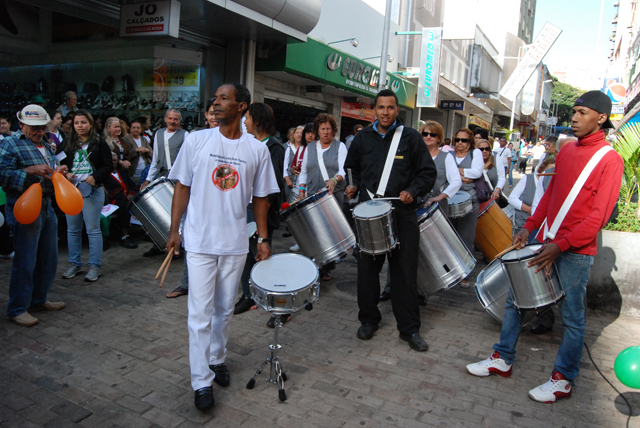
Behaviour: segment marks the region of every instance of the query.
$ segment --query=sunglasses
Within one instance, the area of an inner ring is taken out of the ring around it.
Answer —
[[[478,148],[479,150],[484,151],[491,152],[491,148],[487,147],[481,147],[483,148]]]
[[[457,142],[469,143],[473,140],[466,138],[454,138],[454,142],[458,143]]]
[[[438,136],[438,134],[433,132],[422,132],[422,136],[426,137],[430,137],[434,138]]]

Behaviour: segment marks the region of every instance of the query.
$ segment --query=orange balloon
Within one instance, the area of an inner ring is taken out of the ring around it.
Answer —
[[[59,172],[53,172],[52,179],[57,203],[59,207],[65,214],[73,216],[78,214],[82,211],[83,205],[83,198],[79,190],[73,185]]]
[[[15,204],[13,211],[14,216],[17,221],[22,224],[30,224],[34,222],[40,214],[42,201],[42,187],[38,182],[30,186],[20,197]]]

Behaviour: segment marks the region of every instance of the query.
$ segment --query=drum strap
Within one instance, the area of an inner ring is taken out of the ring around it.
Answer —
[[[325,182],[329,180],[329,176],[324,162],[322,148],[321,143],[317,140],[316,145],[317,159],[320,171],[323,178]]]
[[[491,190],[494,191],[494,188],[491,182],[491,181],[488,176],[486,170],[483,170],[483,174],[484,178],[488,185]]]
[[[167,168],[167,170],[171,170],[172,164],[170,156],[169,143],[169,138],[167,138],[167,134],[168,134],[165,129],[164,140],[164,144],[165,156]]]
[[[546,241],[554,239],[558,230],[586,181],[599,162],[609,151],[614,150],[611,146],[607,145],[598,150],[589,161],[581,173],[564,202],[561,207],[561,208],[553,222],[549,230],[547,219],[545,219],[544,228],[545,232],[544,237]]]
[[[375,196],[379,197],[384,197],[390,176],[395,157],[397,151],[404,127],[401,125],[396,128],[396,129],[388,152],[383,171],[378,188],[376,192]],[[367,192],[372,200],[374,196],[367,188]]]

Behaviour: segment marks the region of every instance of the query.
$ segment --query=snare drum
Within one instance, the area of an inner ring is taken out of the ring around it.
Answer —
[[[537,267],[527,267],[528,262],[537,255],[534,253],[541,248],[543,244],[532,244],[520,249],[513,250],[502,256],[501,259],[504,265],[510,281],[513,292],[515,306],[522,309],[536,309],[557,302],[564,295],[555,263],[553,264],[549,275],[545,274],[545,268],[536,274],[535,271]]]
[[[356,245],[356,238],[344,214],[335,197],[329,194],[327,189],[322,189],[317,193],[297,201],[281,212],[282,216],[304,255],[315,261],[318,266],[323,266],[339,258]]]
[[[256,304],[265,310],[274,314],[287,314],[299,311],[307,305],[315,302],[319,295],[319,272],[317,266],[309,259],[301,255],[288,253],[273,255],[266,260],[256,263],[251,271],[249,283],[252,297]]]
[[[353,216],[358,236],[358,245],[361,251],[367,254],[374,255],[387,253],[394,249],[398,244],[395,222],[392,205],[388,202],[380,200],[371,200],[360,203],[353,209]]]
[[[489,261],[493,261],[497,254],[509,247],[512,242],[512,225],[511,221],[494,200],[490,200],[480,204],[475,237],[475,243],[484,255]]]
[[[443,289],[451,288],[461,281],[471,273],[476,264],[476,260],[465,245],[442,211],[436,203],[427,208],[422,208],[417,211],[420,232],[418,270],[417,278],[418,288],[424,295],[429,295]]]
[[[297,186],[295,186],[290,190],[288,202],[290,203],[288,204],[292,204],[299,200],[299,187]]]
[[[174,189],[174,184],[164,176],[155,180],[146,187],[132,199],[129,208],[131,212],[140,222],[145,230],[157,246],[161,249],[165,249],[170,229],[171,221],[171,208]]]
[[[463,217],[471,212],[473,208],[472,203],[471,195],[467,192],[463,191],[459,191],[448,200],[449,212],[448,216],[451,218],[456,218]]]

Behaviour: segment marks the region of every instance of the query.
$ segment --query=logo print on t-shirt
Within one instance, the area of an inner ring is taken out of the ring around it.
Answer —
[[[228,164],[219,164],[214,170],[212,175],[212,179],[213,183],[219,190],[224,191],[228,191],[234,189],[237,185],[239,181],[239,174],[237,170],[232,166]]]

